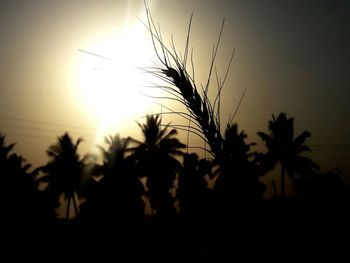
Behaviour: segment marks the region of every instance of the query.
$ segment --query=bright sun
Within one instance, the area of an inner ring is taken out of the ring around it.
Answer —
[[[78,74],[79,98],[83,100],[90,113],[98,119],[100,128],[99,134],[104,136],[113,132],[117,132],[129,121],[134,120],[144,115],[149,109],[151,105],[151,100],[140,93],[145,85],[147,85],[149,74],[143,72],[141,68],[150,65],[154,51],[147,34],[147,30],[139,21],[132,25],[124,26],[122,31],[98,39],[79,55]]]

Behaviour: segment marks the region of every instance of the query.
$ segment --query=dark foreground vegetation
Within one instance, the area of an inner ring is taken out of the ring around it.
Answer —
[[[266,144],[266,153],[253,152],[244,132],[239,132],[236,125],[228,126],[223,140],[221,165],[216,159],[201,159],[196,153],[184,153],[185,146],[176,137],[176,130],[161,126],[161,118],[157,115],[147,117],[146,123],[140,126],[145,138],[141,141],[116,135],[106,138],[107,147],[100,147],[102,161],[97,161],[97,156],[88,155],[81,159],[78,153],[79,140],[75,143],[67,132],[47,150],[50,160],[46,165],[32,170],[22,157],[12,152],[15,144],[6,144],[4,135],[0,137],[0,168],[1,178],[2,236],[5,247],[34,255],[46,252],[54,253],[58,257],[72,255],[83,257],[94,256],[115,259],[122,257],[178,258],[227,257],[233,258],[243,256],[250,258],[256,253],[269,253],[283,251],[293,254],[310,250],[313,245],[328,249],[335,244],[341,244],[342,236],[348,234],[349,189],[340,181],[337,172],[320,173],[315,163],[300,154],[309,148],[303,143],[310,133],[306,132],[293,138],[293,120],[282,113],[269,122],[269,133],[258,133]],[[284,189],[284,179],[272,199],[262,199],[266,187],[259,179],[280,162],[281,177],[288,176],[293,180],[295,196],[286,196]],[[65,209],[65,218],[57,219],[57,212],[60,195],[65,198],[60,210]]]

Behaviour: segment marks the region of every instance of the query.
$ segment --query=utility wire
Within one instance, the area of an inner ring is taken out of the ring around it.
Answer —
[[[59,123],[50,122],[35,120],[33,119],[19,118],[11,116],[0,114],[0,118],[16,121],[21,121],[35,123],[44,124],[44,125],[60,127],[70,128],[83,130],[90,129],[91,129],[91,127],[83,126],[78,126],[70,125]]]
[[[87,129],[91,129],[93,127],[69,125],[61,123],[57,123],[25,118],[20,118],[2,114],[0,114],[0,126],[6,126],[9,128],[21,129],[32,130],[37,130],[62,133],[64,129],[65,131],[69,129],[84,130],[84,132],[78,131],[68,131],[73,134],[79,133],[78,132],[84,136],[88,137],[95,137],[96,134],[86,132]],[[350,143],[344,143],[324,144],[320,143],[318,144],[309,144],[308,146],[313,149],[317,150],[321,148],[346,148],[350,147]],[[10,121],[20,122],[24,122],[41,125],[55,127],[58,129],[53,128],[41,127],[36,127],[25,125],[12,124],[6,123]],[[51,139],[50,137],[38,135],[33,135],[21,133],[13,132],[5,132],[8,134],[19,136],[35,137],[40,138]],[[260,148],[265,146],[259,145],[262,147],[257,146],[254,147]],[[63,130],[59,130],[59,128],[63,129]]]
[[[6,132],[5,135],[8,135],[22,137],[26,137],[40,139],[48,140],[52,141],[56,139],[57,139],[58,136],[48,136],[36,135],[24,133],[10,132]],[[83,138],[83,142],[94,143],[92,140],[87,140]]]
[[[39,127],[33,127],[25,125],[21,125],[9,124],[5,123],[0,120],[0,127],[4,127],[3,126],[10,128],[26,130],[34,130],[47,132],[51,132],[60,133],[64,132],[65,129],[59,130],[60,129],[55,129]],[[86,137],[92,137],[96,136],[94,134],[86,133],[85,132],[81,135],[86,135]],[[77,133],[77,131],[72,131],[74,132],[68,132],[71,133]]]

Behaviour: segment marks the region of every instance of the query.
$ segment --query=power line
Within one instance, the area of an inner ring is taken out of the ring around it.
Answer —
[[[69,128],[78,129],[82,130],[91,129],[91,127],[83,126],[82,126],[66,125],[68,124],[50,122],[42,121],[31,119],[21,118],[5,115],[1,114],[0,117],[0,118],[7,119],[15,121],[20,121],[36,123],[42,124],[50,126],[62,127]]]
[[[0,114],[0,119],[5,119],[5,122],[0,120],[0,124],[9,127],[9,128],[24,129],[40,130],[45,131],[62,133],[62,130],[57,129],[53,128],[41,127],[36,127],[25,125],[21,125],[4,123],[7,121],[18,121],[23,122],[36,123],[40,125],[59,127],[63,128],[64,130],[68,130],[67,128],[75,129],[80,130],[84,130],[84,132],[78,132],[89,137],[91,136],[94,137],[97,135],[95,134],[86,132],[86,129],[90,129],[93,127],[69,125],[61,123],[57,123],[37,120],[33,119],[21,118]],[[315,149],[318,148],[346,148],[350,147],[350,143],[344,143],[324,144],[318,143],[320,144],[309,144],[310,147]],[[37,137],[49,139],[49,137],[37,135],[31,135],[27,134],[10,132],[6,132],[6,133],[19,136],[24,136]],[[255,147],[260,148],[265,146],[257,144]],[[75,133],[79,131],[70,131],[70,133]]]
[[[72,126],[68,125],[42,121],[30,119],[20,118],[15,117],[1,114],[0,117],[0,124],[2,128],[6,127],[9,128],[2,131],[5,135],[9,135],[21,137],[27,137],[39,139],[50,140],[55,140],[59,136],[55,135],[47,134],[48,136],[43,135],[39,133],[40,134],[31,134],[27,132],[34,131],[50,132],[61,133],[68,130],[67,128],[72,128],[81,130],[85,130],[87,127],[85,128],[77,126]],[[69,131],[70,134],[74,134],[78,133],[84,137],[88,137],[91,139],[91,137],[95,137],[96,135],[91,133],[83,132],[75,130],[76,131]],[[19,125],[10,122],[24,122],[31,123],[35,125],[40,125],[38,126],[30,126],[21,124]],[[21,129],[21,132],[13,131],[9,131],[8,129]],[[41,125],[52,127],[57,127],[57,129],[53,128],[44,127]],[[87,142],[93,142],[93,140],[89,140],[83,139]]]
[[[46,128],[38,127],[33,127],[20,125],[10,124],[5,123],[0,120],[0,125],[3,126],[10,128],[30,130],[34,130],[50,132],[62,133],[62,130]],[[93,134],[85,133],[88,137],[92,136],[96,136]]]
[[[38,135],[26,134],[22,133],[10,132],[5,132],[7,133],[3,135],[5,135],[20,136],[36,138],[41,139],[49,140],[53,140],[55,138],[53,137],[44,136]]]
[[[3,135],[9,135],[23,137],[27,137],[40,139],[51,140],[51,141],[57,139],[58,136],[54,137],[55,136],[50,137],[48,136],[36,135],[23,133],[11,132],[5,132],[7,133]],[[91,143],[93,143],[93,141],[89,140],[87,140],[83,139],[83,141]]]

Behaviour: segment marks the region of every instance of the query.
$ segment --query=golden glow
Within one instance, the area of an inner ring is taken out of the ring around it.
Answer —
[[[87,49],[82,49],[104,57],[104,58],[84,52],[80,52],[78,66],[78,99],[83,101],[90,114],[98,120],[100,127],[100,135],[104,136],[110,133],[119,132],[122,127],[128,122],[146,114],[150,105],[152,100],[139,93],[144,90],[149,74],[143,72],[142,68],[149,66],[153,60],[151,58],[154,53],[150,39],[149,40],[147,30],[140,21],[136,21],[133,25],[124,25],[122,30],[110,33],[88,45]]]

